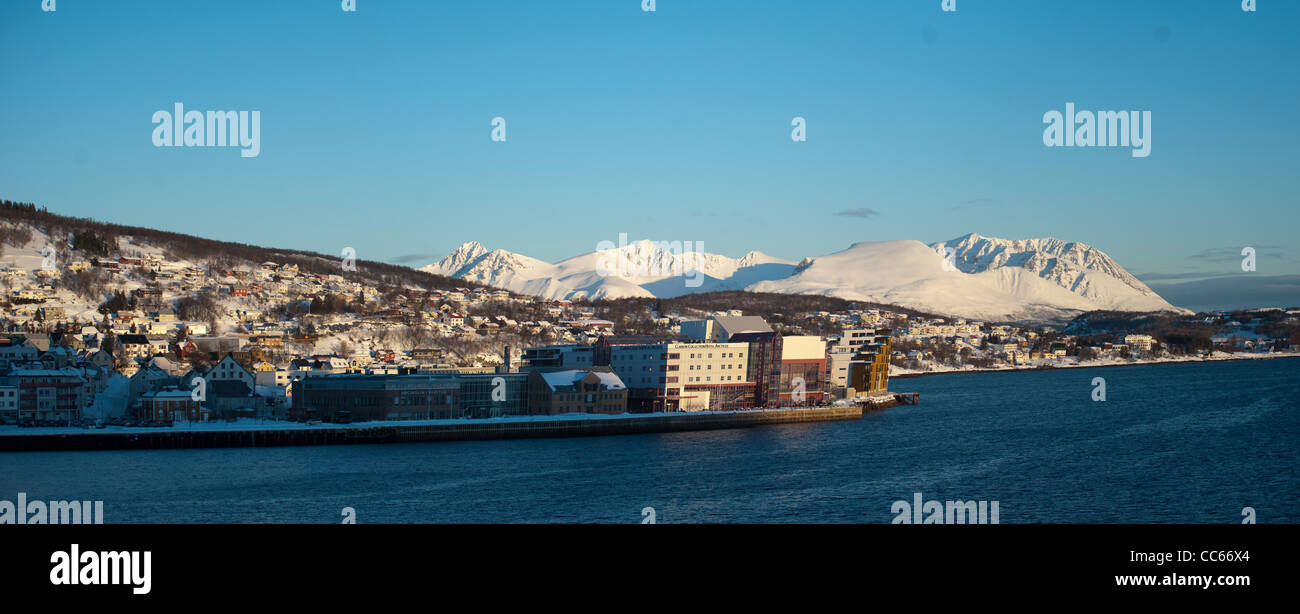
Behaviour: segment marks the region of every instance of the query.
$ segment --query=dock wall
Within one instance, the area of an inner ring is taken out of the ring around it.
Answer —
[[[656,414],[621,417],[561,420],[486,420],[479,422],[409,425],[396,421],[391,424],[348,427],[326,426],[315,428],[223,430],[212,429],[117,432],[83,432],[0,435],[0,451],[218,448],[393,443],[619,435],[742,428],[767,425],[852,420],[862,418],[862,407],[837,407],[831,408],[783,409],[727,412]]]

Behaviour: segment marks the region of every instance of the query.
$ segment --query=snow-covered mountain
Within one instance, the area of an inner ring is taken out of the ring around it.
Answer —
[[[476,242],[465,243],[441,261],[420,269],[548,298],[676,297],[687,293],[727,290],[825,295],[890,304],[946,315],[987,320],[1062,321],[1089,310],[1185,312],[1164,300],[1101,251],[1082,243],[1052,239],[1007,240],[971,235],[929,245],[910,240],[857,243],[845,250],[795,263],[752,251],[740,258],[672,249],[663,244],[643,240],[618,248],[588,253],[553,264],[502,250],[489,251]]]
[[[952,265],[965,273],[979,273],[1006,267],[1019,267],[1093,302],[1114,305],[1114,309],[1147,311],[1173,308],[1153,291],[1104,253],[1086,244],[1050,238],[1015,240],[989,238],[972,233],[963,237],[931,246],[942,258],[951,255]]]
[[[911,240],[858,243],[845,250],[802,262],[797,273],[785,279],[757,283],[747,288],[753,291],[828,295],[904,306],[928,312],[986,320],[1061,321],[1091,310],[1148,311],[1182,311],[1165,301],[1103,253],[1084,244],[1045,239],[1019,241],[985,238],[974,234],[929,246]]]
[[[421,268],[422,271],[479,282],[521,293],[550,298],[575,298],[674,297],[689,293],[722,290],[740,290],[757,281],[787,277],[796,264],[752,251],[738,258],[698,251],[684,251],[682,246],[642,240],[619,247],[587,253],[553,264],[500,249],[489,251],[476,241],[463,244],[442,260]]]

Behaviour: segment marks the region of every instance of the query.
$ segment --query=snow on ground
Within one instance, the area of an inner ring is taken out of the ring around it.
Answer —
[[[1041,367],[1064,368],[1088,368],[1190,362],[1269,359],[1275,358],[1300,357],[1300,352],[1280,352],[1258,353],[1253,352],[1229,353],[1215,350],[1208,357],[1192,356],[1163,356],[1159,358],[1125,360],[1121,358],[1101,358],[1094,360],[1081,362],[1072,357],[1060,362],[1051,360],[1037,360],[1028,365],[994,367],[989,369],[979,369],[969,365],[956,366],[925,363],[922,369],[910,369],[890,365],[890,377],[901,376],[971,372],[1015,371],[1036,369]]]

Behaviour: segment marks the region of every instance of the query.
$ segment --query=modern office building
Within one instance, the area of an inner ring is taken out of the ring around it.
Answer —
[[[849,365],[848,391],[858,396],[868,396],[886,393],[888,389],[889,358],[892,345],[890,330],[881,330],[873,342],[863,345],[854,356]]]
[[[609,348],[609,366],[622,380],[629,390],[628,406],[630,411],[719,410],[754,407],[753,383],[747,380],[747,355],[749,348],[747,343],[701,343],[661,342],[648,344],[616,345]]]
[[[746,342],[749,346],[750,360],[748,370],[748,378],[755,383],[755,405],[766,407],[787,407],[819,404],[824,398],[826,362],[826,344],[819,336],[784,336],[777,332],[761,333],[739,333],[729,337],[734,341]]]
[[[457,373],[459,374],[435,375],[436,378],[454,383],[459,386],[460,415],[464,417],[481,418],[515,415],[524,415],[529,413],[528,398],[528,373]]]
[[[830,344],[827,349],[827,382],[830,387],[843,388],[848,387],[849,371],[849,364],[865,344],[878,343],[879,334],[873,329],[845,329],[837,340]]]
[[[460,394],[460,383],[447,377],[431,375],[362,375],[344,374],[302,378],[294,383],[292,417],[302,419],[318,419],[333,422],[350,422],[393,419],[432,419],[461,417]]]
[[[473,373],[334,374],[303,378],[293,382],[291,415],[295,418],[311,418],[334,422],[349,422],[391,419],[437,419],[471,417],[480,418],[528,414],[528,373],[490,373]]]

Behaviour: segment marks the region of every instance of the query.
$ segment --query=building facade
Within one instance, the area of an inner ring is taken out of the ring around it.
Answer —
[[[721,410],[740,409],[754,406],[754,383],[747,378],[749,345],[745,343],[696,343],[669,342],[662,343],[610,346],[608,365],[629,389],[628,407],[632,411]]]
[[[573,413],[619,414],[627,412],[628,389],[611,369],[586,369],[535,370],[527,374],[529,390],[528,403],[531,413],[538,415],[557,415]]]
[[[81,376],[62,370],[32,369],[19,369],[11,372],[10,377],[18,384],[18,420],[34,420],[64,422],[80,420],[87,400],[85,394],[85,382]]]
[[[331,422],[416,419],[441,419],[461,417],[460,404],[460,385],[457,381],[432,375],[363,375],[344,374],[302,378],[293,384],[291,416],[296,419],[318,419]]]
[[[871,396],[885,393],[888,389],[888,381],[889,359],[892,345],[890,331],[880,331],[874,342],[863,345],[850,362],[849,367],[848,389],[858,396]]]
[[[142,395],[139,401],[138,418],[142,420],[160,423],[188,422],[206,421],[210,418],[208,410],[202,407],[199,401],[193,399],[193,392],[189,390],[170,389],[148,392]]]

